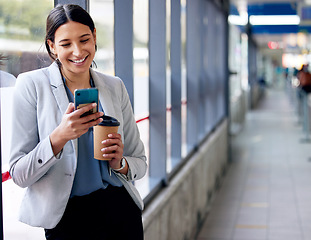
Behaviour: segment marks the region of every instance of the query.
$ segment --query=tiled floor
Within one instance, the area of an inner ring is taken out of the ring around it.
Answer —
[[[232,138],[232,163],[221,187],[214,200],[209,214],[198,236],[198,240],[311,240],[311,143],[300,143],[304,136],[301,127],[298,123],[294,108],[290,103],[285,91],[277,90],[269,90],[258,108],[248,113],[245,124],[241,133]]]

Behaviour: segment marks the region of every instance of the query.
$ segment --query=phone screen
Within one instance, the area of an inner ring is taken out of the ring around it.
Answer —
[[[87,89],[79,89],[75,90],[74,94],[75,104],[75,108],[76,110],[81,108],[87,105],[92,103],[96,103],[97,105],[96,107],[85,113],[80,116],[83,117],[94,113],[98,111],[98,89],[96,88],[89,88]]]

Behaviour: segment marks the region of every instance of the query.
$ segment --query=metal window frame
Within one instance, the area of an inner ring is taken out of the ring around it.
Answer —
[[[199,141],[202,141],[208,132],[206,128],[207,122],[207,115],[206,113],[207,109],[206,92],[207,94],[208,83],[204,64],[205,64],[204,60],[206,52],[205,51],[205,46],[206,44],[204,36],[205,34],[205,28],[208,27],[208,22],[209,21],[205,22],[207,18],[207,13],[205,12],[206,2],[207,1],[200,1],[199,4],[200,26],[199,24],[200,44],[200,59],[199,80],[199,92],[198,90],[199,101],[198,106],[199,104],[199,113],[198,117],[199,127]]]
[[[217,99],[217,78],[215,75],[215,70],[217,69],[217,65],[215,59],[216,54],[217,56],[217,50],[216,45],[217,47],[216,25],[215,16],[216,18],[216,13],[214,4],[210,1],[207,2],[207,7],[209,19],[208,20],[209,24],[207,29],[208,47],[208,55],[209,63],[207,72],[208,76],[208,83],[209,87],[208,96],[209,107],[208,114],[208,118],[210,123],[209,127],[211,131],[217,123],[217,109],[216,105]]]
[[[115,69],[115,74],[122,79],[127,89],[133,109],[134,109],[134,84],[133,61],[133,0],[114,0],[114,37]]]
[[[181,74],[181,53],[182,49],[181,42],[181,4],[180,0],[171,0],[171,43],[175,43],[171,45],[170,55],[171,71],[171,105],[171,154],[172,168],[181,161],[182,132],[181,111],[181,93],[182,89]]]
[[[149,148],[150,152],[149,167],[149,175],[153,183],[159,182],[166,185],[168,180],[166,169],[167,148],[166,129],[167,129],[166,122],[166,42],[166,0],[149,0],[149,117],[150,115],[149,122]]]
[[[190,5],[188,0],[187,3],[186,15],[187,13],[186,26],[187,30],[186,35],[186,52],[187,60],[186,58],[187,80],[187,121],[186,125],[187,143],[187,153],[191,152],[193,148],[194,149],[198,148],[199,130],[199,123],[198,119],[199,113],[199,82],[200,78],[199,74],[200,68],[200,27],[199,29],[200,18],[199,14],[200,0],[192,0]]]

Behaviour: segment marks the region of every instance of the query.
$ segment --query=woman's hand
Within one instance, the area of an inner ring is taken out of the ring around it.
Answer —
[[[122,140],[122,139],[120,134],[116,133],[112,133],[108,135],[108,139],[102,141],[103,147],[101,150],[103,154],[103,158],[104,157],[112,160],[109,161],[109,166],[113,169],[119,169],[121,166],[121,160],[123,156],[124,143],[123,145]],[[126,162],[126,167],[120,171],[122,173],[126,175],[128,167]]]
[[[51,133],[50,138],[54,155],[57,155],[68,141],[78,138],[82,135],[87,132],[89,128],[98,124],[103,120],[100,117],[104,115],[101,111],[81,118],[80,116],[85,113],[89,111],[96,106],[96,103],[90,104],[79,109],[75,111],[73,102],[69,104],[60,124],[55,130]]]

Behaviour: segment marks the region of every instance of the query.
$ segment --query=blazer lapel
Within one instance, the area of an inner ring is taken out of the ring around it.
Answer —
[[[99,92],[99,99],[101,104],[104,111],[104,114],[107,115],[114,117],[116,117],[116,114],[114,109],[112,100],[111,93],[108,88],[108,87],[110,87],[105,85],[105,81],[98,76],[95,71],[91,69],[91,74],[95,84],[95,87],[97,87]]]
[[[64,84],[58,67],[56,63],[54,62],[49,68],[49,72],[50,76],[49,77],[52,88],[52,91],[56,100],[57,103],[61,111],[62,115],[65,114],[66,110],[68,106],[69,102],[66,92]]]
[[[64,115],[67,109],[69,102],[65,88],[60,71],[56,63],[54,62],[49,68],[49,77],[51,85],[52,91],[53,93],[62,115]],[[73,139],[75,140],[72,140],[73,146],[77,157],[78,149],[78,143],[77,139]]]

